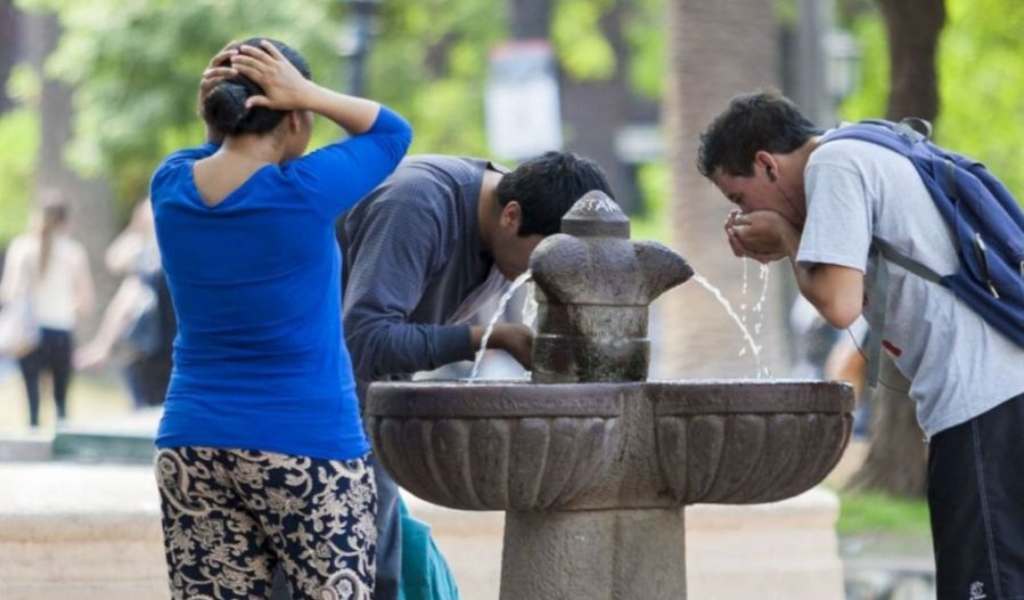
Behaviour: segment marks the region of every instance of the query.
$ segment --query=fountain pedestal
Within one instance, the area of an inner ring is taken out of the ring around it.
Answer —
[[[519,600],[526,598],[569,600],[584,598],[595,600],[615,600],[629,598],[677,598],[686,585],[684,522],[683,508],[667,509],[583,511],[546,513],[511,512],[506,514],[500,600]]]
[[[760,381],[646,382],[649,357],[647,306],[655,297],[693,275],[684,260],[660,244],[630,242],[627,219],[605,195],[592,192],[579,201],[563,220],[563,233],[545,239],[530,258],[536,284],[539,318],[532,383],[384,383],[371,386],[366,420],[377,456],[402,486],[425,500],[457,509],[507,511],[501,582],[501,600],[628,600],[677,599],[686,597],[684,505],[696,503],[762,503],[797,495],[819,483],[837,462],[850,436],[853,395],[851,386],[837,383]]]

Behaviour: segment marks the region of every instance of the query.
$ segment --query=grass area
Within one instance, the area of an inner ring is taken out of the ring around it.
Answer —
[[[930,529],[928,508],[925,499],[908,499],[894,497],[879,493],[847,493],[840,493],[841,509],[837,528],[840,535],[857,535],[871,533],[916,534],[928,535]]]

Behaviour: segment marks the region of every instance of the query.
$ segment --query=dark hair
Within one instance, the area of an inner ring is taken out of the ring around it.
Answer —
[[[521,163],[516,169],[502,177],[496,189],[498,202],[504,207],[512,200],[518,202],[522,210],[522,220],[517,235],[524,236],[536,234],[547,236],[559,232],[562,218],[579,198],[591,190],[600,190],[613,197],[613,194],[601,167],[592,160],[572,154],[552,151]]]
[[[68,216],[68,204],[62,193],[56,189],[47,189],[40,194],[39,207],[41,216],[40,227],[40,259],[38,267],[40,274],[44,274],[47,270],[50,261],[55,231],[58,227],[66,223]]]
[[[210,127],[226,135],[235,135],[251,133],[260,134],[274,130],[285,116],[286,111],[273,110],[263,107],[256,107],[250,110],[245,107],[246,100],[252,96],[263,94],[263,89],[246,76],[238,76],[221,82],[209,93],[203,104],[203,116]],[[308,63],[298,52],[280,41],[264,38],[252,38],[231,46],[235,48],[244,45],[259,47],[262,40],[267,39],[294,65],[305,78],[310,79],[311,75]]]
[[[764,91],[732,98],[727,109],[716,117],[700,137],[700,146],[698,152],[698,170],[706,177],[711,177],[718,168],[731,176],[750,176],[753,172],[754,157],[759,150],[774,153],[789,153],[801,147],[812,137],[822,132],[801,113],[794,103],[775,91]]]

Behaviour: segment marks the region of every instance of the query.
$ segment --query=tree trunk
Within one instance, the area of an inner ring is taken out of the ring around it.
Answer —
[[[891,495],[909,497],[923,497],[926,491],[926,472],[927,454],[922,432],[917,422],[914,402],[906,394],[910,384],[897,370],[892,360],[883,352],[878,387],[864,401],[871,402],[872,414],[871,426],[872,436],[870,448],[864,463],[847,484],[848,489],[863,491],[883,492]]]
[[[8,78],[17,58],[18,52],[18,44],[17,25],[18,13],[13,4],[13,0],[0,0],[0,115],[13,107],[13,101],[6,93]]]
[[[667,4],[668,78],[662,113],[672,180],[671,216],[672,246],[727,296],[740,315],[747,306],[747,325],[763,350],[761,360],[777,376],[788,374],[790,358],[784,322],[783,278],[790,276],[785,264],[772,265],[765,301],[760,312],[753,312],[762,290],[758,263],[736,259],[729,250],[722,227],[730,207],[724,197],[695,168],[700,133],[736,94],[752,92],[764,87],[778,87],[779,27],[772,3],[761,0],[670,0]],[[656,323],[651,329],[658,352],[655,358],[653,377],[755,377],[755,361],[750,350],[739,356],[744,343],[739,330],[713,296],[694,280],[669,292],[654,305]],[[747,294],[743,294],[744,268],[747,272]]]
[[[553,8],[553,0],[508,0],[506,4],[508,27],[511,36],[515,39],[545,39],[549,38],[551,16]]]
[[[938,113],[939,105],[936,60],[937,43],[945,21],[944,0],[877,0],[887,24],[890,62],[890,93],[887,118],[894,120],[912,116],[933,120]]]
[[[938,112],[938,94],[936,64],[936,47],[945,19],[944,1],[940,0],[877,0],[887,23],[891,69],[890,90],[887,118],[893,120],[913,116],[934,120]],[[850,481],[851,489],[878,491],[900,496],[923,497],[926,492],[927,449],[915,416],[915,403],[907,397],[887,388],[898,375],[889,360],[883,360],[879,389],[871,400],[873,409],[871,446],[863,465]]]
[[[655,103],[639,99],[633,91],[628,76],[629,50],[623,28],[629,2],[619,1],[601,20],[601,28],[615,55],[616,71],[608,80],[590,81],[578,81],[563,73],[561,79],[561,103],[563,119],[567,129],[566,150],[586,156],[601,164],[604,169],[616,200],[627,214],[634,214],[641,205],[640,192],[636,184],[632,166],[626,163],[617,150],[617,141],[624,127],[636,122],[654,123],[659,115]]]

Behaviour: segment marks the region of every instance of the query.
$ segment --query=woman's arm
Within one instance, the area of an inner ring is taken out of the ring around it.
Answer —
[[[7,304],[15,299],[22,285],[21,280],[25,276],[23,264],[25,262],[22,239],[18,236],[9,245],[5,256],[3,274],[0,284],[0,305]]]
[[[74,282],[75,305],[78,318],[83,318],[91,314],[95,304],[95,294],[93,282],[87,254],[83,248],[79,246],[75,269]]]
[[[263,107],[276,110],[309,110],[328,118],[353,135],[364,133],[374,125],[381,106],[376,102],[343,94],[327,89],[304,77],[271,42],[263,40],[259,48],[247,45],[240,46],[238,53],[231,56],[231,64],[237,72],[251,79],[263,88],[265,94],[250,97],[246,103],[246,108]]]
[[[232,60],[238,72],[252,79],[264,89],[265,95],[249,97],[246,107],[263,106],[279,110],[310,110],[327,117],[353,135],[347,140],[326,146],[286,165],[287,174],[304,195],[313,199],[316,207],[324,218],[332,220],[352,206],[375,187],[396,168],[411,143],[412,129],[401,116],[375,102],[330,91],[308,80],[269,42],[263,41],[263,50],[244,45]]]

